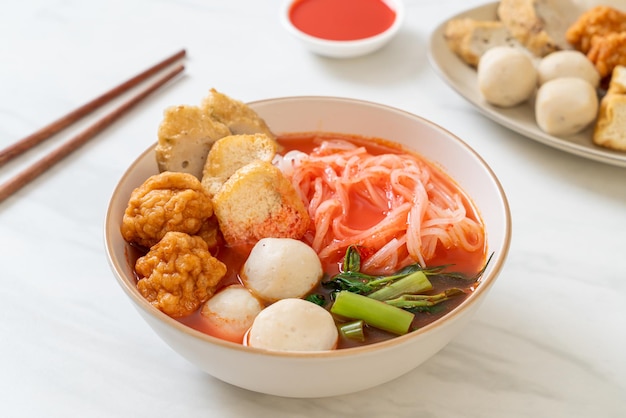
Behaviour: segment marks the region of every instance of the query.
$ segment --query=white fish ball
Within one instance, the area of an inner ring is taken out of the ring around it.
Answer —
[[[304,296],[312,290],[321,280],[323,273],[322,265],[315,251],[308,245],[298,240],[287,238],[263,238],[256,243],[244,265],[241,272],[241,280],[248,289],[264,301],[271,302],[286,298],[299,298]]]
[[[336,348],[338,337],[338,331],[332,316],[327,310],[311,302],[302,299],[290,298],[281,300],[265,308],[255,319],[248,335],[248,345],[252,347],[284,351],[322,351]]]
[[[537,70],[528,54],[516,48],[504,46],[499,46],[487,50],[480,59],[477,70],[478,86],[483,97],[489,103],[501,107],[513,107],[529,99],[535,91],[537,83]]]
[[[537,93],[535,105],[535,115],[537,123],[542,130],[549,134],[557,136],[567,136],[580,132],[596,119],[599,103],[595,88],[585,80],[575,77],[564,77],[551,80],[542,85]]]
[[[256,297],[254,297],[244,286],[238,285],[231,285],[221,290],[209,299],[203,306],[201,310],[201,314],[206,324],[210,329],[212,334],[219,337],[227,340],[242,343],[245,334],[251,326],[256,316],[262,311],[263,306]]]
[[[578,77],[588,82],[594,87],[598,87],[600,80],[600,76],[596,68],[586,55],[579,51],[573,50],[563,50],[554,52],[544,57],[538,64],[537,69],[539,78],[537,82],[541,85],[553,79],[564,77]]]

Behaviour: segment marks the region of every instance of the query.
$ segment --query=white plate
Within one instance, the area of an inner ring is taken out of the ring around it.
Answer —
[[[584,131],[575,135],[561,138],[546,134],[536,125],[532,103],[528,103],[512,108],[505,109],[492,106],[485,102],[477,88],[476,71],[466,64],[449,49],[444,39],[445,21],[431,35],[428,54],[430,62],[441,78],[459,94],[475,106],[484,114],[494,121],[506,127],[527,137],[552,147],[586,158],[613,165],[626,167],[626,152],[615,151],[594,145],[592,141],[593,126]],[[451,18],[466,17],[483,20],[496,20],[497,2],[487,4],[464,12]]]

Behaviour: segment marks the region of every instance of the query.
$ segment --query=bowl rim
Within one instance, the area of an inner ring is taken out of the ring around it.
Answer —
[[[293,35],[312,44],[322,47],[347,48],[347,49],[368,44],[373,44],[386,39],[398,32],[405,19],[405,8],[403,0],[381,0],[395,11],[395,17],[393,23],[385,30],[377,34],[368,37],[351,40],[334,40],[313,36],[299,29],[292,21],[290,17],[290,11],[293,5],[300,0],[284,0],[281,9],[280,19],[284,27]]]
[[[502,185],[492,169],[480,155],[464,141],[450,131],[431,121],[413,113],[387,105],[365,100],[333,96],[310,96],[285,96],[252,101],[247,103],[251,107],[286,101],[328,101],[375,107],[388,112],[395,112],[411,118],[417,119],[448,136],[460,145],[479,162],[481,166],[487,173],[497,190],[502,204],[505,226],[501,251],[490,266],[488,280],[481,282],[471,294],[455,308],[442,317],[421,328],[391,339],[367,345],[332,350],[311,352],[283,351],[264,349],[227,341],[204,333],[182,323],[164,313],[153,306],[139,294],[138,290],[125,279],[120,272],[125,270],[126,266],[118,264],[113,256],[114,252],[111,234],[119,233],[119,226],[113,226],[110,221],[114,217],[113,208],[113,198],[118,195],[123,184],[133,171],[148,154],[154,152],[156,142],[143,151],[125,171],[118,181],[111,195],[104,220],[104,241],[107,260],[119,284],[134,303],[136,308],[141,308],[145,313],[190,337],[233,350],[253,354],[277,357],[287,357],[297,359],[319,359],[337,358],[376,351],[383,351],[409,342],[457,320],[463,313],[482,301],[481,296],[490,290],[501,272],[509,253],[512,234],[512,223],[510,206]],[[439,162],[428,159],[432,163],[436,164],[440,169],[444,169]]]

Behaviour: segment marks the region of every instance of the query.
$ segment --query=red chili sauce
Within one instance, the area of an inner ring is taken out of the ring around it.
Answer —
[[[309,35],[328,40],[355,40],[367,38],[380,34],[392,25],[396,17],[396,13],[382,0],[296,0],[289,10],[289,18],[296,27]]]

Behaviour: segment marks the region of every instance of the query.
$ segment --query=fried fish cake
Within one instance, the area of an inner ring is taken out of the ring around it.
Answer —
[[[588,53],[592,47],[592,38],[599,36],[604,36],[613,33],[626,31],[626,14],[614,8],[607,6],[596,6],[583,13],[566,31],[566,40],[576,49],[584,53]]]
[[[208,152],[215,141],[231,133],[229,129],[222,123],[212,118],[202,109],[196,106],[181,105],[167,108],[164,112],[163,119],[158,128],[158,141],[155,151],[156,160],[160,171],[177,171],[190,173],[201,179],[202,172]]]
[[[537,57],[543,57],[553,52],[570,48],[565,36],[566,29],[575,21],[578,14],[578,8],[572,7],[571,0],[499,0],[497,10],[497,15],[511,33],[520,43]]]
[[[182,317],[192,313],[196,310],[214,294],[219,283],[226,273],[227,267],[221,262],[212,256],[205,241],[200,236],[193,236],[180,232],[169,232],[144,256],[139,258],[136,263],[135,268],[140,277],[137,284],[137,288],[144,298],[154,306],[168,315],[174,317]]]
[[[595,66],[602,78],[610,76],[616,67],[622,65],[626,65],[626,31],[621,32],[615,32],[602,36],[596,36],[591,39],[591,47],[587,53],[587,57]]]
[[[212,88],[209,93],[202,102],[201,106],[204,112],[214,119],[226,125],[233,134],[249,134],[262,133],[273,139],[276,138],[269,127],[263,119],[245,103],[234,99]]]
[[[508,46],[523,49],[522,45],[514,38],[503,23],[499,21],[489,21],[477,20],[469,18],[460,18],[450,20],[446,25],[444,33],[444,37],[449,48],[465,62],[473,67],[477,67],[480,59],[487,50],[499,46]]]
[[[177,231],[195,235],[213,214],[213,208],[209,194],[196,177],[188,173],[172,172],[167,171],[150,177],[139,187],[133,191],[123,217],[121,229],[121,233],[126,241],[148,248],[154,245],[169,231]]]

